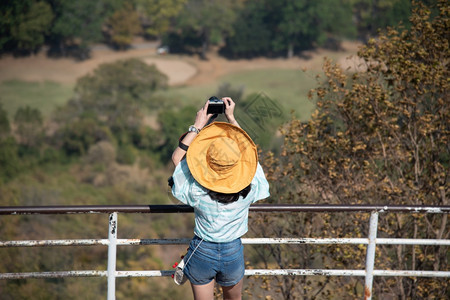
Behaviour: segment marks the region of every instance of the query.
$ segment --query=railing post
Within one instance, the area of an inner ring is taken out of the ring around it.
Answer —
[[[109,238],[108,253],[107,279],[108,291],[107,296],[107,300],[115,300],[115,290],[116,268],[116,264],[117,242],[117,212],[114,212],[109,215],[109,223],[108,240]]]
[[[375,211],[371,213],[370,219],[369,236],[366,257],[366,268],[364,296],[364,300],[371,300],[372,298],[373,275],[375,259],[376,241],[377,234],[378,218],[378,213],[379,212]]]

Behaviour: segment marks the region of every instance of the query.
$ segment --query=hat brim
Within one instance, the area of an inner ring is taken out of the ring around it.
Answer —
[[[237,193],[249,185],[253,179],[256,172],[258,158],[257,147],[245,131],[238,127],[226,122],[214,122],[203,128],[190,145],[186,155],[187,163],[190,171],[194,178],[199,184],[208,189],[216,192],[225,193]],[[239,148],[240,152],[240,157],[236,164],[226,174],[217,172],[211,168],[207,161],[207,152],[211,144],[216,138],[229,138],[235,141]]]

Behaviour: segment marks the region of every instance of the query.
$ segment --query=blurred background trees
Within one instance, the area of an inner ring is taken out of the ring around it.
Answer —
[[[1,35],[0,40],[0,49],[11,49],[18,52],[33,52],[39,49],[45,43],[45,39],[51,32],[51,28],[54,17],[54,13],[50,4],[46,2],[38,2],[32,0],[28,1],[3,1],[0,5],[0,31]]]
[[[86,0],[77,1],[63,0],[48,1],[52,6],[55,16],[51,33],[48,37],[49,44],[51,48],[49,52],[53,55],[72,55],[78,58],[83,59],[89,57],[89,46],[103,40],[103,28],[108,19],[115,11],[120,10],[123,2],[122,0],[103,0],[94,2]]]
[[[5,0],[0,5],[0,52],[12,52],[16,54],[24,54],[36,52],[44,46],[48,46],[50,55],[71,55],[81,59],[89,58],[89,47],[99,43],[106,43],[118,49],[125,49],[131,45],[135,37],[140,35],[151,40],[160,40],[174,52],[198,53],[202,58],[206,58],[209,47],[213,45],[223,48],[222,53],[230,57],[269,56],[283,56],[290,57],[300,54],[303,50],[323,46],[338,48],[342,39],[359,39],[365,42],[378,33],[378,29],[396,25],[401,22],[408,26],[411,13],[411,0],[378,0],[374,1],[362,0],[322,0],[318,1],[296,0],[258,0],[254,1],[240,0],[226,1],[182,0],[132,0],[73,1],[63,0],[31,0],[21,1]],[[423,0],[428,5],[435,4],[437,0]]]
[[[105,34],[109,37],[109,43],[116,46],[119,49],[123,50],[127,48],[133,42],[133,38],[138,35],[142,32],[142,28],[137,11],[133,9],[133,6],[129,3],[125,3],[122,9],[118,10],[111,16],[106,20],[106,25],[108,29]]]
[[[141,140],[146,138],[148,131],[141,129],[145,126],[143,122],[145,114],[162,107],[164,103],[153,97],[153,92],[167,87],[167,76],[158,71],[154,65],[149,65],[137,59],[129,59],[101,65],[92,73],[80,78],[77,83],[74,90],[74,97],[70,99],[66,106],[61,108],[55,116],[55,120],[62,125],[57,133],[67,153],[77,153],[82,154],[86,153],[90,146],[100,141],[104,140],[116,143],[121,150],[127,151],[129,144],[142,145]]]
[[[171,28],[173,21],[180,13],[184,8],[188,0],[173,0],[169,1],[159,0],[136,0],[136,11],[141,17],[142,26],[145,28],[145,32],[148,36],[153,37],[159,37],[164,34],[168,32]]]

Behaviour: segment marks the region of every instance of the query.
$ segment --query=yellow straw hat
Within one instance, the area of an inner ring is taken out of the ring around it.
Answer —
[[[236,193],[248,186],[251,182],[256,172],[258,157],[256,146],[252,140],[245,131],[238,127],[225,122],[214,122],[203,128],[190,145],[187,152],[186,158],[189,169],[196,181],[204,187],[213,191],[223,193]]]

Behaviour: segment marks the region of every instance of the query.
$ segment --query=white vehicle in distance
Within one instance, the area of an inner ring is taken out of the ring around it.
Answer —
[[[168,54],[169,52],[169,47],[167,46],[161,46],[157,48],[157,54],[162,55]]]

